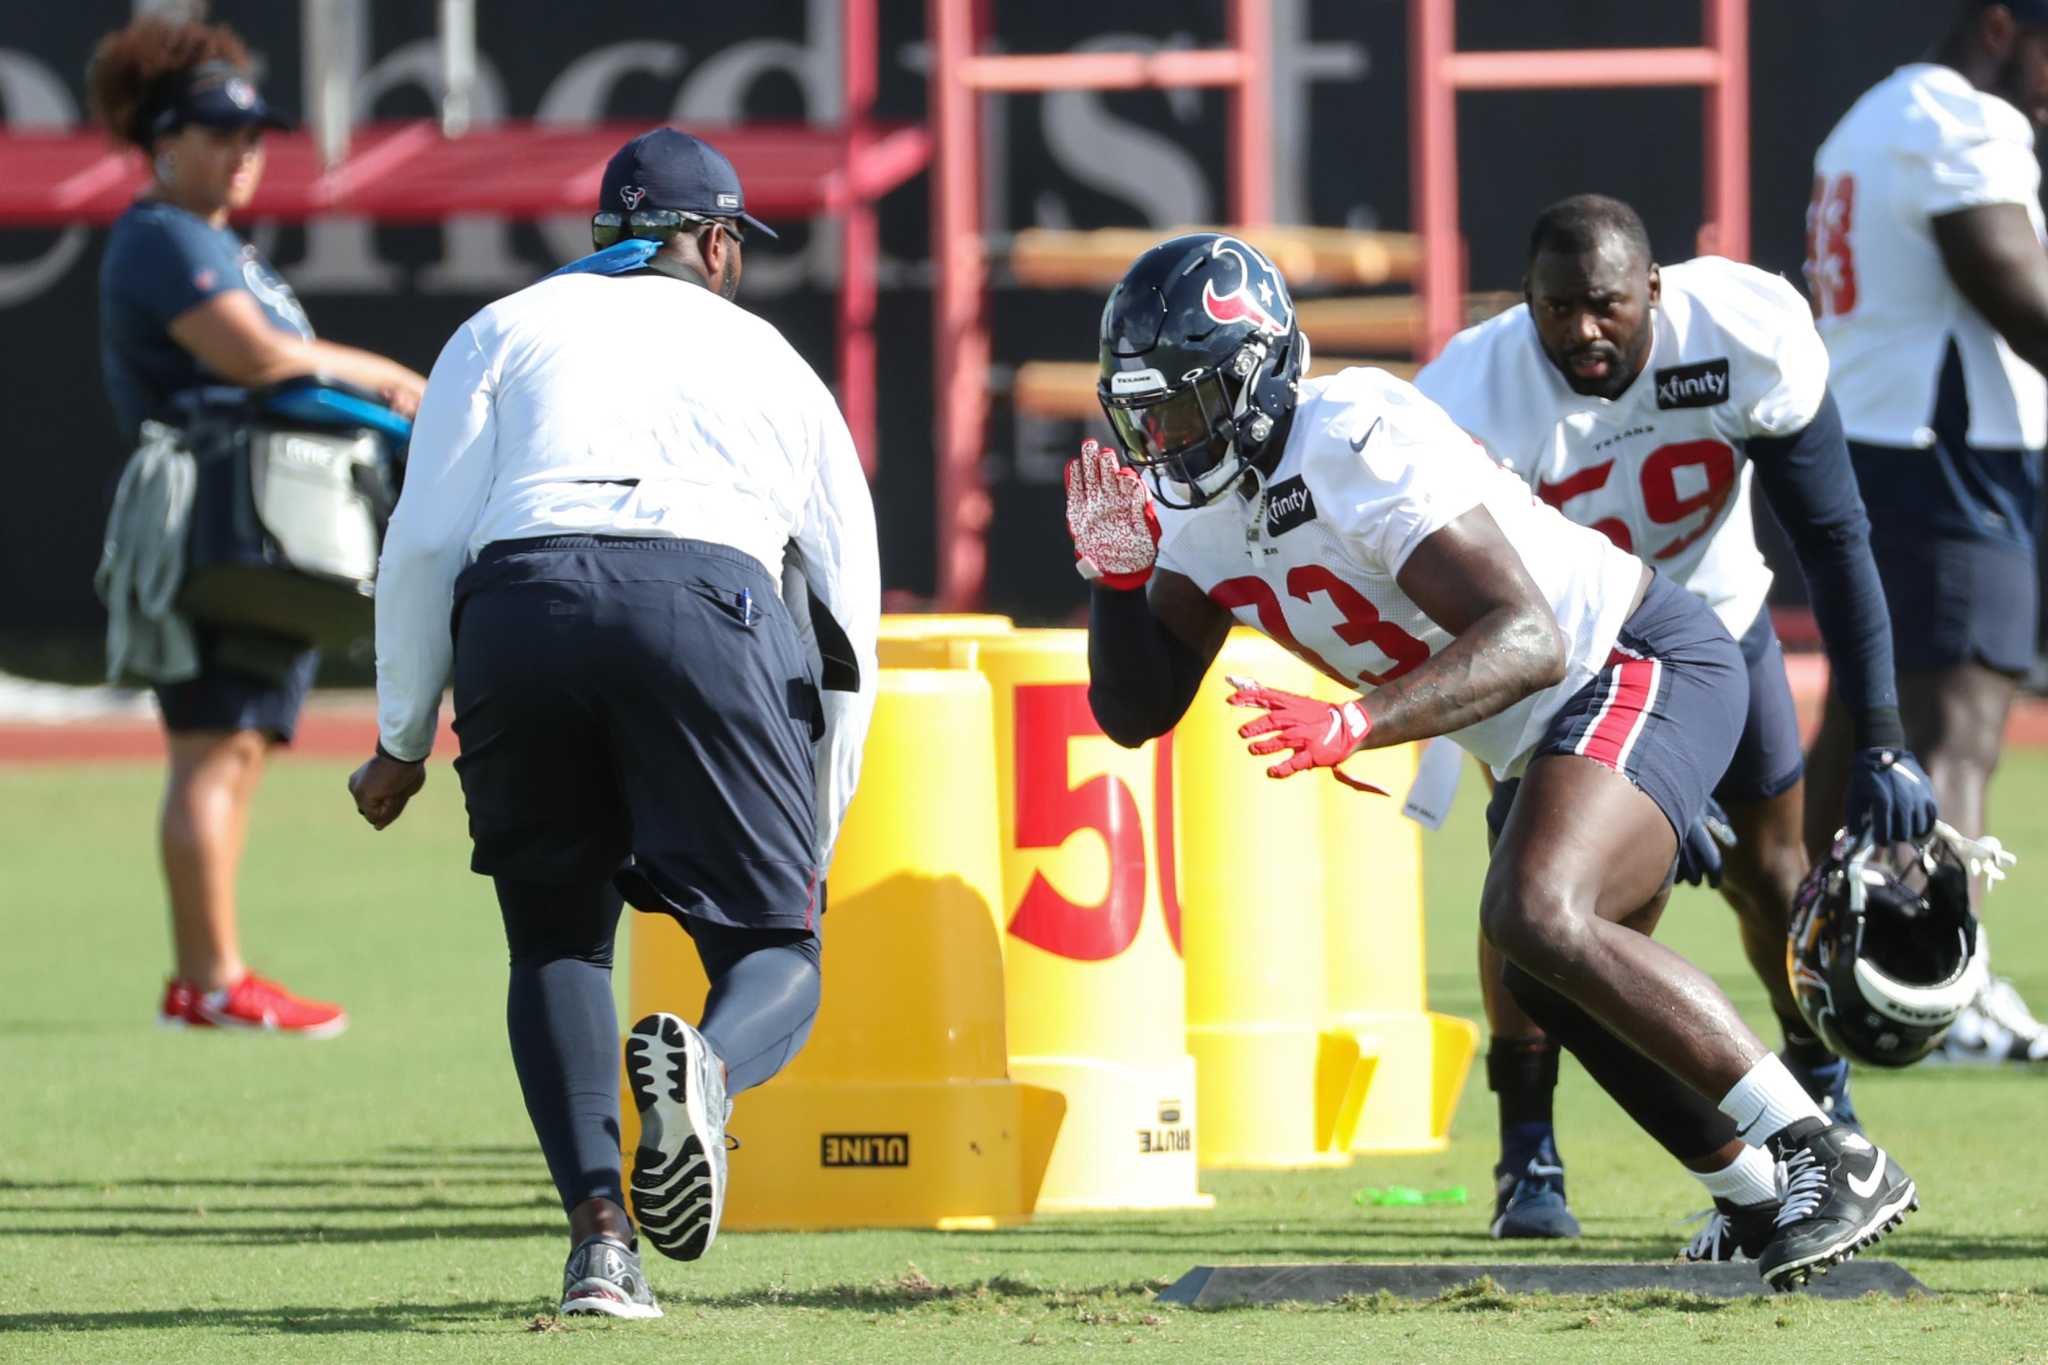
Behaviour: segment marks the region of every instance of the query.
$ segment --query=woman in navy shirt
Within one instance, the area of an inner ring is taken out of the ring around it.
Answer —
[[[101,270],[102,367],[110,401],[124,434],[133,438],[146,417],[177,423],[180,401],[319,373],[372,392],[409,418],[425,385],[422,375],[382,356],[317,339],[294,293],[262,255],[227,226],[229,215],[250,203],[264,169],[263,132],[285,125],[252,85],[248,50],[228,27],[146,15],[100,41],[87,73],[91,110],[117,143],[141,150],[153,171],[149,187],[112,227]],[[168,736],[169,772],[160,825],[161,852],[171,905],[176,963],[158,1017],[164,1026],[245,1027],[324,1037],[339,1032],[348,1020],[339,1006],[300,998],[250,971],[240,955],[234,889],[251,803],[272,744],[289,742],[318,661],[311,650],[267,668],[236,654],[234,641],[201,632],[202,670],[197,678],[156,688]]]

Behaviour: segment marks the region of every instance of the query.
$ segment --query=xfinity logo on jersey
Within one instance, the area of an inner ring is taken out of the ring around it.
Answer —
[[[1266,533],[1276,537],[1315,519],[1316,511],[1312,496],[1301,476],[1294,476],[1271,485],[1267,490],[1266,513]]]
[[[1655,371],[1657,405],[1661,410],[1711,407],[1726,402],[1729,396],[1729,361],[1723,358]]]

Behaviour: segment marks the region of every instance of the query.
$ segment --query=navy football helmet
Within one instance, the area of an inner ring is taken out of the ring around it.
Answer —
[[[1969,904],[1970,869],[1940,832],[1913,845],[1914,860],[1898,872],[1887,866],[1867,833],[1839,836],[1828,858],[1812,869],[1795,898],[1788,945],[1788,973],[1801,1014],[1833,1052],[1857,1062],[1896,1069],[1917,1062],[1936,1047],[1958,1015],[1978,995],[1988,971],[1976,917]]]
[[[1307,354],[1284,278],[1266,255],[1236,237],[1206,231],[1169,239],[1141,255],[1108,297],[1101,321],[1098,396],[1127,462],[1147,474],[1160,501],[1172,507],[1201,506],[1232,486],[1254,464],[1293,410]]]

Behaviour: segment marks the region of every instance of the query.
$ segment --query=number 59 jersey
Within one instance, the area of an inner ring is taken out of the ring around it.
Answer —
[[[1364,692],[1401,677],[1449,645],[1454,638],[1403,592],[1396,577],[1419,544],[1472,509],[1486,507],[1554,611],[1569,648],[1568,672],[1560,683],[1450,737],[1505,777],[1516,774],[1558,710],[1605,666],[1643,575],[1640,562],[1541,504],[1414,387],[1379,370],[1351,369],[1304,382],[1285,448],[1258,498],[1230,492],[1196,509],[1157,508],[1162,530],[1158,567],[1182,574],[1246,625],[1258,629],[1333,679]]]
[[[1705,601],[1739,640],[1763,606],[1773,578],[1755,543],[1745,443],[1752,437],[1790,435],[1812,422],[1828,391],[1828,357],[1803,298],[1786,280],[1746,265],[1709,257],[1663,268],[1650,357],[1634,383],[1613,401],[1576,394],[1546,356],[1526,303],[1461,333],[1417,376],[1417,385],[1495,457],[1573,521],[1596,529]]]

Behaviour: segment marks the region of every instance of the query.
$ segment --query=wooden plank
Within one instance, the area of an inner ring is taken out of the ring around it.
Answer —
[[[1315,345],[1369,353],[1412,353],[1421,327],[1421,301],[1414,295],[1380,295],[1376,296],[1315,299],[1296,303],[1296,323]],[[1464,321],[1468,326],[1495,316],[1522,301],[1518,295],[1501,292],[1469,295],[1465,302]]]
[[[1017,410],[1035,417],[1081,421],[1100,420],[1101,411],[1097,398],[1098,367],[1094,362],[1029,361],[1017,366],[1010,394]],[[1383,369],[1404,379],[1412,379],[1417,367],[1412,361],[1312,355],[1311,377],[1329,374],[1348,368],[1366,366]]]
[[[1237,235],[1268,254],[1296,290],[1309,287],[1366,287],[1412,281],[1420,263],[1419,243],[1413,234],[1316,227],[1278,226],[1244,229],[1189,226],[1174,228],[1115,228],[1081,231],[1026,228],[1011,239],[1008,263],[1017,282],[1031,288],[1107,289],[1115,284],[1138,256],[1155,244],[1177,235],[1200,231],[1221,231]]]

